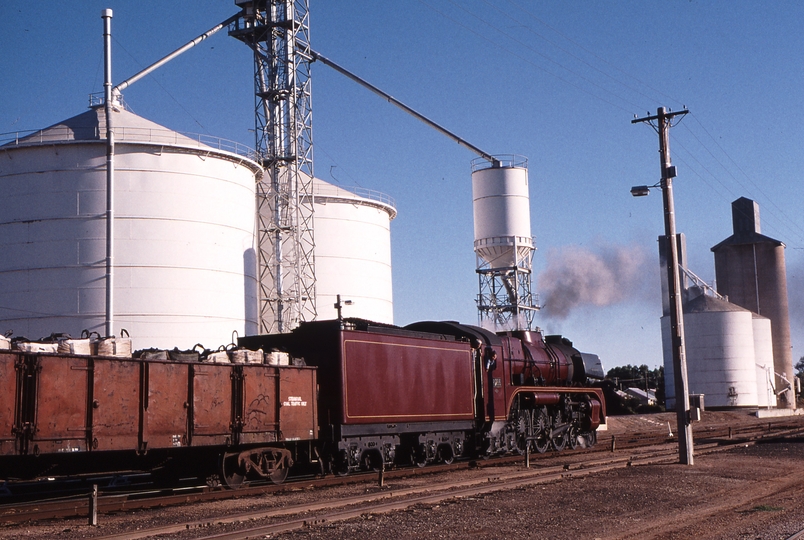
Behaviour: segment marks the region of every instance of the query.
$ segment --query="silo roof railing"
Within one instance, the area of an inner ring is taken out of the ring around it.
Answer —
[[[187,147],[194,147],[207,150],[214,149],[235,154],[257,161],[257,156],[253,148],[235,141],[203,134],[177,132],[172,130],[136,127],[122,127],[115,127],[115,142],[120,143],[144,143],[173,145]],[[95,126],[79,127],[55,126],[42,130],[19,131],[0,134],[0,146],[15,146],[32,145],[57,142],[105,140],[105,130]]]
[[[493,168],[528,168],[528,159],[524,156],[513,154],[505,154],[501,155],[496,155],[492,156],[498,161],[492,162],[482,157],[474,158],[471,163],[472,168],[472,172]]]
[[[379,191],[355,186],[346,188],[327,183],[316,183],[314,191],[314,196],[323,196],[349,198],[356,196],[373,201],[378,202],[396,209],[395,199],[389,195]]]

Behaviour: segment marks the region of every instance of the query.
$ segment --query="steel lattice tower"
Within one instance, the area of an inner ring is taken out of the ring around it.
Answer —
[[[309,23],[309,0],[235,0],[242,9],[240,16],[230,27],[229,34],[247,44],[254,52],[256,152],[265,174],[257,187],[258,225],[259,304],[260,332],[288,332],[302,322],[316,319],[313,214],[313,171]]]
[[[531,289],[532,261],[533,252],[531,251],[526,255],[520,258],[515,266],[500,268],[494,268],[481,257],[477,256],[477,273],[479,277],[479,292],[477,299],[479,326],[486,328],[492,328],[498,330],[532,330],[535,313],[539,308],[537,296],[533,294]]]

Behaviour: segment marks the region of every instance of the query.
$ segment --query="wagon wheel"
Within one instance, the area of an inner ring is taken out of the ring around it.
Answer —
[[[542,407],[534,411],[533,428],[533,443],[534,447],[538,453],[544,453],[549,448],[550,442],[549,432],[550,426],[549,417],[545,408]]]
[[[277,485],[282,484],[287,478],[289,473],[289,469],[282,464],[281,464],[268,476],[271,482]]]
[[[238,453],[224,453],[220,459],[220,475],[223,480],[225,485],[231,489],[237,489],[243,485],[245,479],[245,475],[239,463]]]

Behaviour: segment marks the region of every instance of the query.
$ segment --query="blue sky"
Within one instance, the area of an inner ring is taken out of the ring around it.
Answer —
[[[763,233],[786,243],[794,359],[804,355],[804,225],[801,209],[802,114],[804,4],[797,2],[707,1],[583,1],[469,0],[311,1],[311,40],[315,50],[346,67],[489,153],[525,155],[529,160],[532,229],[536,242],[534,287],[545,306],[536,323],[548,332],[565,334],[581,349],[600,354],[606,366],[661,363],[659,285],[655,238],[663,232],[661,193],[637,200],[629,195],[631,185],[656,183],[659,176],[658,138],[650,126],[630,124],[634,115],[654,114],[658,106],[692,111],[671,132],[671,153],[678,170],[675,188],[678,231],[686,233],[691,270],[710,283],[715,278],[710,248],[731,234],[731,201],[743,195],[760,202]],[[392,224],[395,312],[398,325],[424,319],[450,319],[476,323],[470,163],[473,154],[325,66],[313,66],[313,127],[316,176],[331,182],[379,190],[394,196],[400,214]],[[102,92],[102,8],[113,8],[113,80],[119,82],[236,12],[233,0],[72,2],[5,0],[0,8],[0,133],[41,128],[84,111],[90,92]],[[132,111],[175,130],[215,135],[253,146],[252,62],[249,49],[223,31],[123,92]],[[561,296],[554,276],[574,276],[576,298]]]

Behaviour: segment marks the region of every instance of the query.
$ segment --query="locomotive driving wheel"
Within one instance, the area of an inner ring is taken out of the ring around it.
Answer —
[[[531,444],[530,440],[533,436],[533,422],[532,411],[528,410],[521,410],[518,416],[517,425],[517,450],[519,454],[524,455],[527,451],[528,445]]]
[[[554,449],[559,452],[563,450],[566,447],[569,434],[569,426],[565,425],[567,417],[560,408],[555,413],[552,419],[552,425],[555,430],[551,438],[551,442]]]
[[[544,453],[550,447],[550,438],[549,434],[550,430],[550,419],[545,407],[541,407],[533,411],[533,443],[534,447],[538,453]]]
[[[575,445],[572,440],[575,436],[577,444],[577,433],[574,433],[572,422],[573,412],[569,399],[564,398],[555,412],[553,419],[553,425],[554,429],[560,431],[557,435],[553,437],[552,442],[556,451],[561,451],[568,445],[574,449]]]
[[[559,452],[563,450],[566,446],[569,432],[564,430],[561,434],[554,436],[551,440],[552,445],[555,450]]]
[[[576,448],[579,442],[579,431],[577,427],[573,424],[568,430],[566,434],[567,442],[570,449],[573,450]]]

